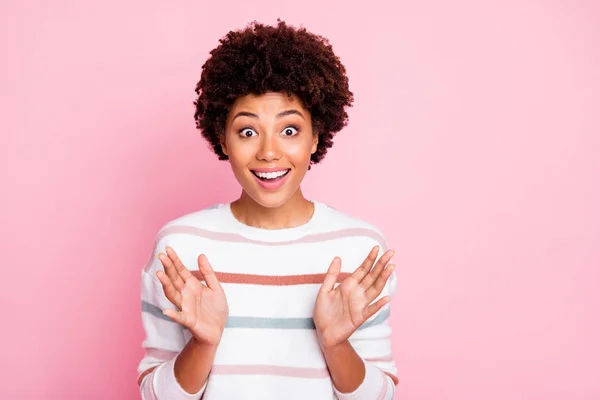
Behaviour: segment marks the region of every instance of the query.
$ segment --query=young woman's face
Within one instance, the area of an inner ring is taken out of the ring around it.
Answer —
[[[262,95],[247,95],[236,100],[228,114],[222,147],[230,162],[234,175],[246,193],[259,204],[266,207],[277,207],[283,205],[296,194],[309,166],[311,155],[317,150],[318,136],[313,134],[311,116],[296,96],[288,97],[286,93],[270,92]]]

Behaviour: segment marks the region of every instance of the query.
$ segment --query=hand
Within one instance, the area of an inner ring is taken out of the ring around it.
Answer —
[[[200,272],[206,282],[206,286],[193,275],[182,263],[173,249],[167,245],[166,250],[167,256],[159,252],[158,257],[164,267],[164,271],[159,270],[155,273],[163,287],[164,292],[168,300],[180,310],[164,309],[163,314],[186,327],[195,339],[201,343],[217,345],[222,335],[229,313],[228,305],[225,293],[210,264],[204,255],[198,256],[198,264]]]
[[[346,341],[366,320],[372,316],[391,300],[391,296],[384,296],[371,306],[370,304],[382,291],[395,266],[393,264],[387,265],[394,253],[391,249],[381,256],[375,267],[371,269],[377,257],[379,247],[375,246],[360,267],[345,279],[334,289],[334,285],[341,268],[341,261],[340,257],[335,257],[329,268],[316,300],[313,312],[313,316],[320,345],[324,347],[333,347]]]

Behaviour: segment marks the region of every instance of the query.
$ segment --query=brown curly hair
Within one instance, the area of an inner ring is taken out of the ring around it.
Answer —
[[[231,31],[219,41],[219,45],[210,52],[211,56],[202,67],[201,77],[195,88],[198,98],[194,101],[196,126],[221,160],[228,160],[221,147],[221,137],[224,133],[228,111],[237,98],[250,94],[260,95],[272,91],[296,95],[311,114],[313,129],[319,136],[317,151],[311,156],[311,165],[320,162],[333,144],[333,136],[347,124],[348,118],[345,108],[353,104],[353,94],[349,89],[345,67],[334,53],[328,40],[322,36],[311,33],[304,28],[295,28],[278,19],[278,26],[269,26],[253,21],[243,30]]]

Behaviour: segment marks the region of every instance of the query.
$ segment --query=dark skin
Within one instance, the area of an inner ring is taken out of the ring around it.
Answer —
[[[363,382],[365,373],[363,361],[350,344],[348,339],[358,327],[390,301],[390,296],[383,297],[374,303],[370,304],[381,293],[395,266],[388,263],[394,254],[393,250],[386,251],[375,264],[379,248],[375,246],[361,265],[335,288],[334,286],[341,267],[341,259],[336,257],[331,264],[316,299],[313,315],[320,346],[324,354],[333,383],[340,392],[352,392]],[[167,246],[165,254],[158,254],[165,271],[157,271],[157,276],[161,282],[166,296],[180,311],[169,309],[164,311],[165,315],[189,329],[192,337],[179,356],[175,365],[175,376],[182,387],[189,393],[196,393],[205,384],[214,360],[214,356],[227,320],[228,310],[225,293],[216,277],[210,264],[204,255],[198,256],[198,266],[206,285],[195,277],[181,262],[172,248]]]
[[[162,312],[175,321],[188,328],[192,336],[178,357],[174,367],[176,378],[183,389],[190,393],[195,393],[199,391],[207,380],[214,358],[229,313],[225,293],[217,279],[210,264],[204,255],[198,256],[198,269],[201,273],[205,284],[192,275],[190,271],[184,266],[173,249],[167,246],[165,254],[159,253],[158,257],[164,267],[164,271],[159,270],[156,274],[162,285],[166,298],[180,310],[167,309]],[[140,384],[145,374],[139,377]]]
[[[311,115],[296,96],[290,97],[283,93],[269,92],[259,96],[248,95],[238,99],[231,107],[226,123],[226,131],[221,141],[223,152],[228,155],[232,171],[242,189],[240,197],[231,204],[232,211],[237,219],[248,225],[269,229],[277,229],[298,226],[308,221],[313,214],[313,204],[303,196],[301,185],[310,164],[310,157],[317,150],[318,136],[313,132]],[[266,190],[257,183],[252,171],[257,168],[268,168],[289,169],[285,184],[276,190]]]
[[[222,143],[234,173],[242,188],[242,193],[239,199],[232,203],[232,211],[237,219],[248,225],[271,229],[287,228],[301,225],[310,219],[314,210],[313,203],[303,197],[300,185],[310,163],[310,158],[317,148],[318,136],[313,132],[309,113],[298,100],[281,93],[267,93],[260,96],[251,95],[238,99],[229,113],[226,130]],[[374,301],[380,295],[395,267],[389,263],[395,251],[389,250],[376,261],[379,250],[377,245],[370,252],[362,264],[336,287],[335,283],[341,268],[341,260],[338,256],[332,261],[315,301],[313,317],[320,346],[325,358],[334,385],[341,392],[353,392],[362,382],[365,375],[364,363],[348,340],[358,327],[391,300],[389,295]],[[158,256],[165,270],[155,273],[162,285],[166,297],[176,306],[178,310],[164,310],[165,315],[189,329],[192,337],[175,362],[175,377],[187,393],[197,393],[207,381],[229,313],[226,295],[206,257],[201,254],[198,258],[198,267],[202,279],[197,279],[181,262],[172,248],[168,247]],[[283,186],[276,190],[265,190],[255,182],[251,169],[264,168],[289,168],[289,177]]]
[[[375,246],[360,267],[342,281],[338,287],[333,288],[341,267],[341,259],[336,257],[330,266],[323,284],[317,296],[313,313],[313,319],[315,323],[320,346],[325,358],[334,385],[341,393],[348,393],[357,389],[365,378],[365,368],[362,359],[356,352],[348,340],[358,327],[390,301],[390,297],[386,296],[371,304],[381,293],[387,280],[395,268],[394,264],[388,264],[394,254],[394,250],[389,250],[380,257],[379,261],[375,264],[376,257],[380,247]]]

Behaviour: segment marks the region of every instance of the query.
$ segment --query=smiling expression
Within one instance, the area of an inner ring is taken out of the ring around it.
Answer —
[[[288,97],[287,93],[269,92],[262,95],[251,94],[238,98],[229,110],[226,123],[224,136],[221,140],[223,151],[228,157],[233,173],[244,191],[257,203],[266,207],[279,207],[295,195],[300,195],[297,191],[309,167],[311,155],[317,151],[318,135],[313,134],[311,115],[296,96]]]

